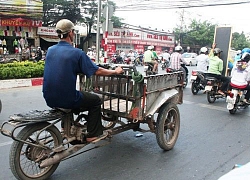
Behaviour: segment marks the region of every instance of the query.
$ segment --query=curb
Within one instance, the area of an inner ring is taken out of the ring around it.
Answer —
[[[35,86],[39,86],[43,84],[43,78],[31,78],[29,79],[21,79],[5,80],[1,80],[0,83],[0,89],[7,89],[11,88],[26,87]]]

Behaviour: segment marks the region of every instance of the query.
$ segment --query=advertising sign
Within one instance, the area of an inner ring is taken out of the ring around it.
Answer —
[[[13,18],[17,17],[17,18],[21,17],[24,18],[26,17],[38,19],[42,19],[43,13],[43,4],[41,0],[0,0],[0,17],[9,18]]]
[[[38,27],[42,26],[42,21],[40,20],[32,20],[28,19],[18,18],[2,19],[1,17],[0,22],[0,26],[14,26],[29,27]]]

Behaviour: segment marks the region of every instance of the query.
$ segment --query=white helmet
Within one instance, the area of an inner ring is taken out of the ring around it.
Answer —
[[[203,47],[199,50],[203,53],[205,53],[209,50],[205,47]]]
[[[148,50],[152,50],[152,46],[148,46],[147,50],[148,48]]]
[[[237,50],[237,55],[241,54],[241,50]]]
[[[175,49],[175,51],[182,51],[182,47],[180,46],[176,46]]]

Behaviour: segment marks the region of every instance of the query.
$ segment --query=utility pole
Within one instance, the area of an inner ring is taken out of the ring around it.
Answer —
[[[184,10],[183,8],[180,14],[180,19],[181,23],[180,28],[179,40],[178,45],[181,45],[183,40],[183,33],[184,19]]]
[[[97,24],[97,29],[96,44],[96,59],[99,64],[100,60],[100,27],[101,11],[101,0],[98,0],[98,9]]]

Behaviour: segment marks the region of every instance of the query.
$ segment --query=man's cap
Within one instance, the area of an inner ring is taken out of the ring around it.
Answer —
[[[58,21],[56,25],[56,31],[58,35],[69,33],[72,29],[75,29],[74,25],[70,20],[66,19],[61,19],[63,20]]]

